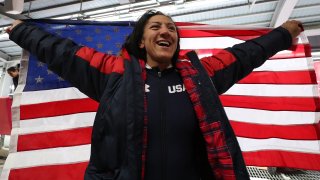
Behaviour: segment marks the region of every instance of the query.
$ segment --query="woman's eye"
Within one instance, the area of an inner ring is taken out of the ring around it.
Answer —
[[[160,27],[156,25],[149,27],[152,29],[158,29]]]
[[[171,31],[176,31],[176,28],[174,27],[169,27],[168,29]]]

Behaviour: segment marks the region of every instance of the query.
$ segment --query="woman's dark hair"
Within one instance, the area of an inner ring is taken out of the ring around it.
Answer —
[[[140,44],[143,36],[145,26],[150,18],[156,15],[161,15],[165,16],[169,18],[173,21],[171,17],[159,11],[153,10],[148,10],[147,12],[142,15],[136,23],[134,28],[132,32],[126,39],[125,43],[123,44],[123,48],[125,48],[128,52],[130,54],[134,55],[135,57],[143,60],[146,61],[146,50],[139,47]],[[179,54],[180,48],[180,36],[178,30],[176,26],[178,39],[177,46],[177,48],[172,59],[172,64],[175,65],[175,61],[177,60]]]
[[[13,66],[8,68],[7,70],[8,74],[10,72],[14,72],[19,70],[19,68],[17,68],[21,65],[17,66]]]

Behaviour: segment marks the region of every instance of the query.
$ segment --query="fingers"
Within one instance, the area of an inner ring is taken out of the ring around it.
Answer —
[[[302,33],[304,30],[302,23],[298,24],[299,28],[300,27]]]
[[[292,38],[296,38],[303,30],[304,32],[304,30],[303,26],[301,22],[296,20],[290,20],[286,21],[286,22],[282,24],[282,27],[288,30],[292,37]]]

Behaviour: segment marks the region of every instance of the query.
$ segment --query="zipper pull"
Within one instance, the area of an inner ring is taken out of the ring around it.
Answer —
[[[161,78],[162,74],[161,75],[161,71],[158,71],[158,77]]]

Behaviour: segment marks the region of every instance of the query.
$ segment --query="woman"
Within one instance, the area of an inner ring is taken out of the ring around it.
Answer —
[[[179,51],[179,34],[176,26],[170,17],[158,11],[147,11],[138,21],[132,33],[127,39],[123,46],[122,57],[117,57],[108,55],[98,52],[91,48],[80,46],[68,39],[62,39],[54,36],[30,24],[19,21],[15,21],[10,29],[10,39],[37,56],[40,61],[47,63],[49,68],[67,80],[84,93],[100,103],[93,127],[91,153],[90,161],[84,179],[113,179],[124,180],[146,179],[150,180],[175,179],[195,180],[204,179],[249,179],[238,143],[218,97],[235,83],[247,75],[277,52],[290,47],[293,39],[301,32],[298,21],[289,21],[266,35],[226,49],[211,57],[204,58],[199,61],[197,55],[192,51],[184,57],[178,57]]]

